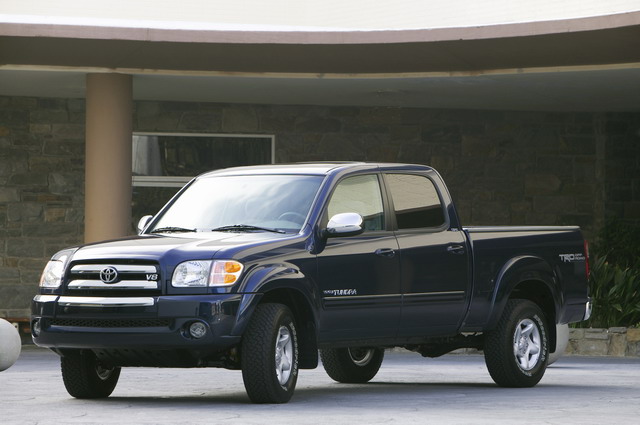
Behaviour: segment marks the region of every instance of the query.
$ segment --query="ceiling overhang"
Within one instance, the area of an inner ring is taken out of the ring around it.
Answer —
[[[484,105],[490,109],[639,110],[640,106],[636,94],[640,88],[640,11],[614,15],[556,21],[426,30],[356,31],[236,31],[145,28],[92,27],[79,25],[5,24],[0,28],[0,76],[6,83],[0,93],[16,95],[24,85],[24,95],[38,95],[37,85],[45,96],[61,94],[48,85],[65,74],[70,84],[66,97],[78,96],[77,87],[84,89],[83,72],[118,72],[134,74],[138,98],[234,102],[336,104],[466,108]],[[237,96],[228,91],[232,86]],[[481,98],[468,101],[473,95]],[[605,98],[614,93],[616,98]]]
[[[0,32],[0,47],[3,65],[47,65],[54,66],[147,69],[186,71],[254,72],[319,74],[323,73],[356,74],[473,71],[498,69],[609,64],[640,62],[640,11],[606,17],[585,18],[560,21],[497,25],[484,27],[423,30],[333,32],[275,31],[218,31],[128,28],[5,24]]]

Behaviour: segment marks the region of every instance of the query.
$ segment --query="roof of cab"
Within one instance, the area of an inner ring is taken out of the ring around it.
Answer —
[[[208,172],[200,175],[199,178],[205,177],[243,175],[285,174],[320,175],[326,175],[336,170],[357,169],[369,169],[373,170],[384,169],[416,169],[427,170],[432,168],[424,165],[410,164],[380,163],[338,161],[332,162],[312,162],[281,164],[274,164],[250,166],[236,167],[217,170]]]

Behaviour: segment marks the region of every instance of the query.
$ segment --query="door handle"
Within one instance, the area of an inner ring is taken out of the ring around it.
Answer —
[[[452,254],[461,255],[465,253],[465,249],[464,246],[460,245],[452,245],[447,247],[447,251]]]
[[[380,248],[382,249],[377,249],[375,252],[376,255],[391,258],[395,256],[395,250],[391,248]]]

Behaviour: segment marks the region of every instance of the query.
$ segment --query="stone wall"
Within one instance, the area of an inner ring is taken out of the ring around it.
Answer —
[[[515,225],[556,224],[578,224],[591,236],[610,215],[640,222],[640,114],[518,112],[347,107],[243,105],[145,101],[135,103],[134,130],[139,131],[235,133],[276,135],[276,162],[327,160],[353,160],[421,163],[433,165],[448,183],[464,224],[511,224]],[[73,99],[0,98],[0,285],[0,318],[26,314],[41,270],[48,258],[61,247],[79,243],[83,238],[84,101]]]
[[[563,113],[342,107],[229,105],[156,102],[137,102],[135,126],[138,131],[189,131],[272,134],[276,136],[276,161],[353,160],[421,163],[431,165],[440,171],[448,184],[464,224],[579,224],[591,236],[609,215],[640,222],[640,113]]]
[[[41,271],[51,255],[63,247],[79,243],[82,239],[84,204],[84,102],[76,100],[42,99],[16,97],[12,98],[0,97],[0,317],[14,318],[27,316],[30,301],[36,291]]]
[[[640,328],[622,328],[594,329],[590,328],[588,329],[570,329],[569,344],[565,352],[566,355],[603,356],[630,357],[640,357]]]

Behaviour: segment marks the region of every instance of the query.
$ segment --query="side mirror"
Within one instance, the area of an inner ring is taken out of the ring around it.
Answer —
[[[337,237],[354,236],[360,234],[364,231],[363,225],[363,218],[357,213],[341,213],[332,216],[328,223],[327,227],[324,232],[325,236],[330,237]]]
[[[139,221],[137,225],[138,234],[141,234],[142,232],[153,218],[153,216],[151,215],[144,215]]]

